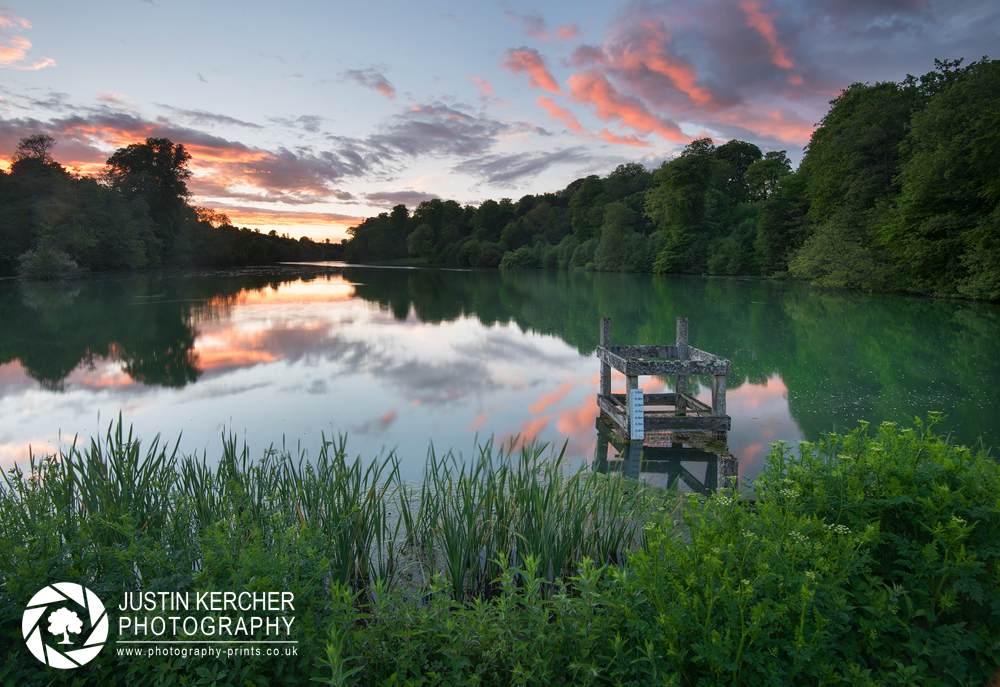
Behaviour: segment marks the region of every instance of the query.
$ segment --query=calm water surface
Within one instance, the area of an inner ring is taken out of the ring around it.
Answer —
[[[561,445],[575,461],[592,460],[597,439],[595,425],[599,364],[594,356],[601,316],[611,316],[615,343],[673,343],[675,317],[690,316],[691,344],[733,360],[727,403],[733,427],[727,439],[744,478],[758,474],[771,441],[816,440],[825,430],[855,426],[858,420],[910,423],[913,416],[937,409],[949,415],[943,426],[958,443],[997,445],[1000,307],[903,297],[818,292],[799,284],[716,278],[552,272],[449,271],[316,265],[223,272],[97,277],[61,285],[0,281],[0,463],[5,469],[29,456],[67,446],[71,438],[101,434],[119,413],[147,440],[158,433],[172,441],[182,434],[180,452],[219,456],[222,432],[235,432],[258,456],[270,445],[300,446],[314,457],[322,437],[347,433],[349,453],[370,457],[396,449],[407,479],[420,476],[428,446],[472,455],[476,440],[531,437]],[[646,392],[664,390],[668,383],[656,378],[641,378]],[[624,378],[614,375],[615,391],[624,390]],[[708,400],[708,377],[697,395]]]

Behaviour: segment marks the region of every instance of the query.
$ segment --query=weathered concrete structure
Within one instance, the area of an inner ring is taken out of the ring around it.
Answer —
[[[726,375],[732,370],[729,360],[690,346],[688,339],[688,317],[677,317],[677,345],[612,345],[611,318],[602,318],[600,325],[600,343],[595,354],[601,361],[600,389],[597,398],[601,419],[620,429],[626,441],[634,439],[628,392],[638,388],[638,377],[651,375],[675,377],[675,393],[644,394],[642,420],[645,431],[695,431],[728,432],[731,427],[731,419],[726,413]],[[710,406],[688,394],[688,376],[710,375],[712,395]],[[626,394],[611,394],[611,368],[626,375]]]

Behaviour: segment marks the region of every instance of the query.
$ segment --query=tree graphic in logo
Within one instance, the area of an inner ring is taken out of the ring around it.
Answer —
[[[63,640],[59,644],[72,644],[73,642],[68,638],[68,633],[78,634],[82,632],[82,622],[77,614],[67,608],[63,607],[50,614],[49,619],[49,632],[54,635],[63,634]]]
[[[76,583],[61,582],[46,587],[34,595],[29,602],[22,617],[23,636],[30,651],[38,660],[54,668],[67,669],[78,667],[88,663],[99,653],[107,639],[109,625],[108,616],[100,599],[91,591]],[[43,637],[44,619],[48,620],[48,634],[63,637],[55,646],[47,643]],[[81,635],[75,641],[70,638],[70,634]]]

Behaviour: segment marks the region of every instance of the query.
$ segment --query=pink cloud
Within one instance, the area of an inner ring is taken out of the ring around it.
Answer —
[[[476,431],[485,426],[489,418],[489,414],[484,411],[478,411],[476,414],[474,419],[469,428],[469,431]]]
[[[699,83],[697,72],[691,64],[666,49],[672,39],[662,22],[645,21],[639,26],[630,41],[610,52],[608,63],[613,69],[618,69],[628,72],[634,77],[640,76],[644,69],[666,77],[676,89],[687,95],[694,104],[703,106],[712,104],[712,96]]]
[[[779,42],[773,21],[776,15],[764,13],[761,0],[742,0],[739,4],[740,9],[747,15],[748,25],[760,33],[769,45],[772,63],[776,66],[783,69],[791,69],[795,67],[786,55],[786,47]]]
[[[523,421],[521,424],[520,435],[523,441],[528,441],[537,438],[540,433],[546,428],[552,419],[552,415],[547,415],[528,421]]]
[[[576,102],[595,106],[595,115],[605,121],[620,121],[623,125],[644,133],[655,133],[669,141],[686,143],[691,138],[684,134],[676,124],[653,115],[641,101],[636,98],[623,95],[614,88],[605,75],[595,70],[588,70],[571,75],[568,82],[572,99]]]
[[[372,89],[391,100],[395,98],[396,94],[395,88],[384,75],[382,68],[378,67],[371,67],[364,69],[353,69],[345,71],[341,74],[341,78],[354,81],[361,85]]]
[[[651,144],[633,135],[619,136],[612,133],[606,129],[602,129],[599,133],[600,138],[610,143],[640,147],[651,147]]]
[[[558,104],[551,98],[547,96],[539,96],[536,103],[545,109],[553,120],[562,121],[570,130],[580,133],[584,133],[584,129],[578,120],[575,114],[564,108]]]
[[[569,409],[560,413],[556,426],[557,431],[564,436],[575,437],[579,435],[588,435],[593,433],[598,412],[595,405],[590,404]]]
[[[22,36],[13,35],[9,32],[31,28],[31,24],[26,20],[8,13],[9,11],[0,6],[0,68],[9,67],[20,70],[38,70],[57,64],[50,58],[45,58],[30,65],[22,65],[18,64],[26,57],[32,45],[30,41]]]
[[[571,381],[563,384],[551,393],[543,394],[539,401],[528,408],[529,412],[534,415],[542,413],[548,410],[549,408],[565,399],[568,393],[575,384]]]
[[[475,75],[470,75],[466,78],[476,85],[479,92],[479,99],[482,100],[488,99],[494,96],[494,92],[491,84],[483,78]]]
[[[759,136],[768,136],[793,145],[803,146],[807,144],[815,128],[814,124],[793,114],[777,109],[766,111],[761,111],[751,108],[746,108],[722,113],[716,113],[713,118],[716,122],[730,124],[742,127]]]
[[[563,40],[576,40],[580,34],[580,24],[560,25],[553,31],[549,31],[547,22],[537,9],[523,15],[510,10],[504,12],[506,18],[521,27],[527,36],[546,41],[554,39]]]
[[[574,40],[580,37],[580,28],[579,24],[574,24],[570,25],[561,25],[556,28],[554,36],[561,40]]]
[[[505,54],[505,58],[500,67],[516,74],[528,76],[530,86],[559,94],[563,93],[546,65],[542,56],[532,48],[523,47],[518,49],[510,49]]]

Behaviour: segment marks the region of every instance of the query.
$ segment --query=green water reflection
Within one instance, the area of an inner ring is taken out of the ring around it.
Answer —
[[[58,406],[72,372],[114,360],[132,383],[184,392],[199,387],[208,365],[198,341],[207,324],[233,318],[248,294],[292,293],[297,285],[335,281],[350,286],[344,300],[361,301],[390,322],[432,325],[470,320],[478,322],[486,338],[496,325],[514,323],[521,332],[559,338],[586,360],[580,369],[598,369],[593,357],[600,317],[613,317],[613,338],[620,343],[673,343],[676,316],[690,316],[692,344],[732,359],[731,393],[746,384],[764,385],[778,377],[787,389],[788,413],[806,439],[835,427],[852,426],[859,420],[904,422],[931,409],[946,413],[944,427],[960,443],[996,445],[1000,435],[995,424],[1000,373],[996,350],[1000,335],[1000,309],[990,305],[895,296],[820,292],[795,283],[731,279],[594,273],[461,271],[325,266],[288,266],[270,269],[182,274],[149,274],[95,278],[60,284],[0,282],[0,401],[23,391],[26,384],[16,366],[46,394],[31,397],[36,413],[48,413],[44,399]],[[0,418],[0,444],[17,442],[17,433]],[[310,344],[320,350],[331,341],[329,333]],[[506,363],[517,367],[519,351],[510,349]],[[219,405],[219,422],[231,415],[233,408]],[[302,351],[272,355],[297,360]],[[245,365],[233,357],[232,369]]]

